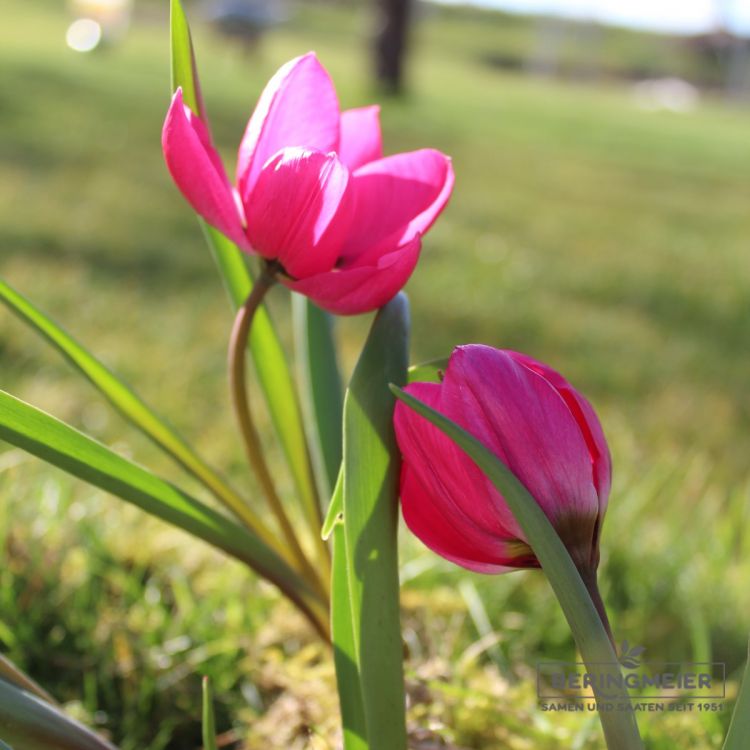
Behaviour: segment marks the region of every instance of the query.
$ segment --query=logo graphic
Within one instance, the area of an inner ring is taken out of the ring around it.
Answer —
[[[543,710],[581,710],[582,706],[591,702],[601,710],[673,710],[674,706],[697,700],[700,710],[722,710],[722,704],[708,702],[725,699],[726,666],[720,662],[662,662],[641,660],[646,648],[623,640],[617,650],[617,662],[593,664],[553,661],[537,663],[537,694]]]
[[[645,651],[645,647],[641,646],[635,646],[630,648],[627,640],[623,640],[620,648],[619,663],[624,667],[628,669],[638,669],[641,665],[640,655]]]

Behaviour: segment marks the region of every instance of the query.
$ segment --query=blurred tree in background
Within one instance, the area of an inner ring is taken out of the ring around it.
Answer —
[[[376,8],[376,20],[374,46],[376,79],[381,89],[390,94],[403,92],[405,60],[408,49],[409,28],[413,11],[413,0],[375,0]]]

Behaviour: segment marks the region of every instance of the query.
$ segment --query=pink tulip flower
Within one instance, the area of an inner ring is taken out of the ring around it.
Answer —
[[[479,345],[471,345],[455,348],[441,383],[414,383],[406,391],[460,425],[500,458],[537,501],[557,531],[582,574],[595,574],[599,556],[599,534],[610,490],[611,459],[602,428],[590,403],[553,369],[522,354]],[[446,435],[400,401],[395,410],[395,431],[403,459],[400,491],[404,518],[411,531],[436,553],[472,571],[496,573],[540,566],[501,494],[475,465]]]
[[[426,149],[383,157],[378,106],[340,111],[333,83],[313,52],[286,63],[268,83],[247,126],[239,148],[235,186],[230,183],[209,133],[207,125],[184,104],[181,89],[175,93],[164,124],[162,142],[166,162],[174,181],[195,211],[245,251],[264,257],[286,286],[311,298],[322,307],[334,313],[353,314],[375,309],[389,301],[405,284],[418,261],[422,237],[447,203],[455,179],[449,158],[436,150]]]

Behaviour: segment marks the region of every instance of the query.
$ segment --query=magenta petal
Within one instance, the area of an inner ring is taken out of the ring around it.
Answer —
[[[401,498],[404,517],[411,530],[433,550],[466,567],[484,572],[497,572],[498,567],[537,565],[526,544],[517,541],[520,532],[506,508],[503,514],[496,513],[498,502],[488,502],[489,496],[497,493],[475,464],[438,429],[403,403],[396,403],[394,425],[399,446],[404,458],[401,486]],[[416,383],[405,388],[409,394],[437,410],[441,410],[440,384]],[[501,519],[501,515],[506,515],[514,528],[508,529]]]
[[[398,293],[406,283],[417,263],[421,246],[420,238],[416,237],[411,242],[380,258],[373,265],[348,268],[344,267],[296,281],[281,279],[287,287],[307,296],[323,308],[335,314],[350,315],[371,311],[381,307]]]
[[[237,172],[237,181],[242,200],[246,204],[261,171],[266,162],[284,147],[298,147],[325,152],[336,151],[339,145],[340,115],[338,102],[334,86],[327,72],[312,52],[283,65],[265,87],[248,124],[239,149]]]
[[[513,565],[513,558],[504,553],[502,544],[497,540],[486,540],[478,545],[472,542],[471,536],[454,517],[445,516],[435,505],[432,498],[409,468],[405,468],[402,473],[401,487],[402,512],[406,524],[412,533],[434,552],[452,562],[470,570],[481,573],[504,573],[526,565]]]
[[[295,148],[283,149],[261,172],[247,208],[247,233],[254,250],[268,259],[277,259],[291,277],[302,279],[330,270],[335,264],[351,223],[351,203],[347,195],[349,173],[335,155]]]
[[[527,488],[559,531],[572,525],[577,536],[575,541],[565,540],[569,549],[579,544],[581,554],[590,551],[595,523],[599,513],[597,493],[593,483],[590,454],[580,429],[564,400],[545,378],[517,362],[510,353],[478,345],[458,347],[452,354],[442,387],[441,410],[460,423],[499,457]]]
[[[612,465],[610,451],[599,420],[589,401],[579,392],[560,374],[545,364],[521,353],[508,352],[516,361],[545,378],[560,395],[568,406],[582,433],[591,457],[594,482],[599,498],[602,513],[607,505],[611,484]]]
[[[242,225],[242,220],[232,189],[222,165],[218,154],[211,144],[207,129],[200,119],[184,105],[181,88],[174,95],[163,127],[162,142],[164,156],[169,170],[176,184],[193,209],[211,225],[215,227],[245,250],[249,247]]]
[[[491,553],[497,557],[498,551],[495,543],[514,539],[523,541],[524,535],[502,497],[483,473],[444,433],[406,406],[398,404],[394,421],[398,443],[406,464],[415,475],[424,489],[444,510],[446,515],[457,522],[461,520],[465,528],[470,525],[472,545],[491,544]],[[446,406],[442,385],[415,383],[406,388],[407,392],[424,402],[449,418],[459,422],[462,415],[450,414]],[[471,412],[464,417],[473,418]]]
[[[378,105],[344,111],[341,115],[341,129],[338,155],[341,161],[352,171],[367,163],[382,158],[382,144],[380,123],[379,119],[380,107]]]
[[[394,155],[367,164],[354,172],[352,186],[355,199],[355,217],[353,230],[343,252],[346,259],[360,263],[370,263],[379,256],[427,231],[447,202],[453,187],[454,177],[450,159],[441,153],[430,148],[418,151]]]

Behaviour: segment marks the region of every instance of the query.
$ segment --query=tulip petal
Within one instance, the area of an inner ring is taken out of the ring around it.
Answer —
[[[335,314],[350,315],[366,312],[380,308],[397,294],[407,282],[417,263],[421,247],[420,237],[416,236],[411,242],[380,258],[373,265],[365,266],[336,268],[328,272],[298,280],[281,279],[287,287],[308,297],[321,307]]]
[[[353,229],[342,254],[348,261],[363,265],[371,263],[382,255],[426,232],[444,207],[452,191],[454,176],[450,159],[438,151],[426,149],[418,151],[399,154],[368,163],[353,173],[352,186],[356,205]]]
[[[398,443],[407,465],[434,503],[454,525],[460,524],[461,530],[456,527],[456,533],[465,538],[472,547],[483,548],[496,559],[499,554],[498,543],[504,549],[504,543],[513,540],[524,540],[524,535],[504,501],[484,474],[444,433],[405,405],[398,403],[395,410],[394,424]],[[447,416],[443,394],[443,384],[414,383],[406,387],[407,392]]]
[[[598,513],[598,497],[593,483],[590,454],[580,428],[560,394],[545,378],[517,362],[510,353],[478,345],[457,347],[451,357],[441,390],[441,411],[468,430],[499,457],[527,488],[556,527],[572,554],[584,556],[591,551]]]
[[[582,433],[591,455],[594,482],[599,498],[602,513],[606,507],[610,490],[612,469],[611,456],[601,424],[593,408],[587,399],[567,382],[563,376],[548,366],[524,354],[513,352],[508,352],[516,361],[545,378],[557,391],[568,406]]]
[[[380,107],[375,105],[361,108],[346,110],[341,115],[341,128],[338,155],[341,161],[352,171],[368,163],[382,158],[382,141],[379,117],[380,113]]]
[[[277,154],[262,170],[253,193],[253,199],[247,209],[247,234],[255,251],[264,257],[278,260],[291,277],[304,278],[332,269],[349,229],[351,221],[351,203],[347,195],[349,173],[335,155],[297,148],[286,148]]]
[[[209,223],[223,233],[230,239],[244,249],[250,248],[242,226],[242,219],[231,187],[218,154],[211,144],[208,131],[204,123],[184,105],[181,89],[176,89],[163,127],[162,140],[163,151],[167,166],[176,184],[193,209]]]
[[[415,473],[406,468],[402,473],[401,484],[402,511],[406,525],[429,549],[452,562],[473,571],[488,574],[499,574],[523,567],[531,567],[524,561],[531,561],[528,556],[523,559],[511,556],[497,540],[485,540],[480,544],[472,544],[471,537],[454,518],[446,516],[434,502],[429,492],[424,489]],[[497,555],[492,553],[492,549],[498,549]]]
[[[261,170],[268,160],[284,147],[298,147],[325,152],[336,151],[339,145],[340,115],[336,92],[330,77],[313,52],[294,59],[282,66],[265,87],[248,124],[240,145],[237,169],[237,182],[243,202],[246,206]]]

